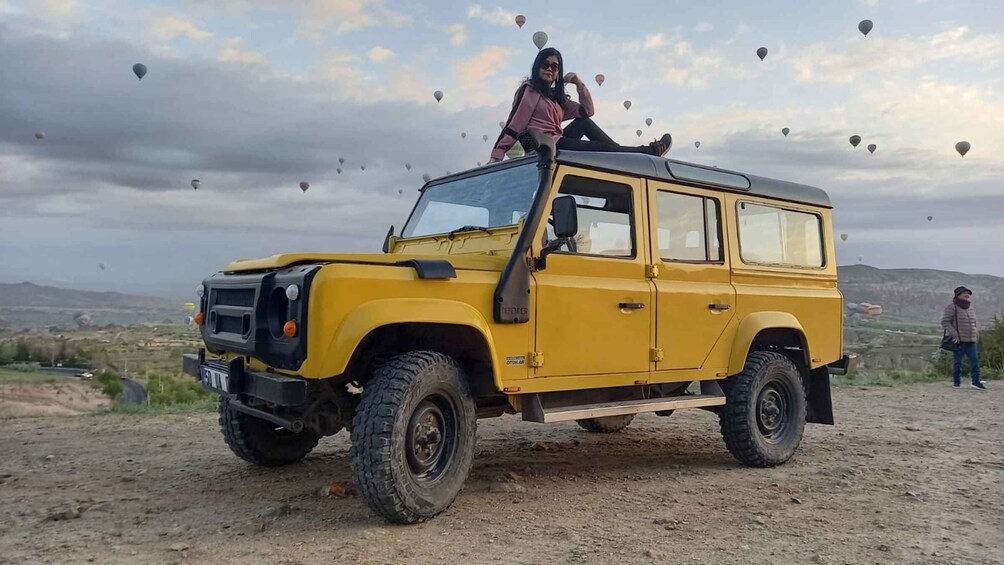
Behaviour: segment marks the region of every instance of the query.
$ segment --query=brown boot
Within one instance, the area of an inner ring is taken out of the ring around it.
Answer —
[[[670,134],[666,133],[661,138],[650,143],[649,148],[652,154],[656,156],[662,156],[672,148],[672,138]]]

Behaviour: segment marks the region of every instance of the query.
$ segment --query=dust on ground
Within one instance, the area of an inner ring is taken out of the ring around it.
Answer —
[[[999,409],[1004,390],[984,393],[940,385],[913,385],[899,388],[835,389],[836,427],[808,425],[801,448],[789,465],[767,470],[742,467],[724,450],[714,414],[698,410],[679,411],[667,419],[645,414],[619,435],[590,435],[572,423],[544,426],[507,418],[481,421],[472,476],[454,505],[441,516],[417,526],[391,526],[380,521],[344,486],[351,483],[346,433],[327,439],[302,463],[279,469],[259,469],[235,458],[224,445],[212,414],[143,417],[115,415],[11,419],[0,423],[0,563],[520,563],[994,563],[1004,559],[1004,427]]]
[[[30,416],[57,415],[74,415],[88,413],[103,407],[108,406],[111,402],[108,396],[88,383],[74,382],[66,378],[66,382],[45,384],[26,383],[0,384],[0,419]],[[9,423],[0,422],[3,429],[9,429]]]

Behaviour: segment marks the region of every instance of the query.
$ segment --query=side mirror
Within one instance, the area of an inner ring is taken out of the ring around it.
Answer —
[[[567,195],[556,198],[553,202],[552,208],[553,226],[555,236],[557,239],[574,237],[578,232],[577,209],[576,203],[573,196]]]

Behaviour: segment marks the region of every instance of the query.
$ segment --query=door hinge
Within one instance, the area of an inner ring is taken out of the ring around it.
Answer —
[[[535,368],[544,366],[544,352],[530,352],[528,358],[529,356],[529,366]]]
[[[664,350],[661,348],[654,348],[650,350],[650,361],[655,362],[662,362],[664,359]]]
[[[659,269],[658,265],[652,264],[648,264],[646,267],[646,277],[652,279],[656,279],[659,275]]]

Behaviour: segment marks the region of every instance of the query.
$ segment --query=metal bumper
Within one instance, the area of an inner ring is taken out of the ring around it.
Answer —
[[[830,375],[845,375],[849,372],[850,361],[849,356],[845,355],[839,360],[827,365],[827,370]]]
[[[183,372],[202,381],[202,367],[204,366],[228,372],[230,387],[229,395],[235,398],[242,397],[249,397],[280,406],[299,406],[307,403],[307,380],[266,372],[245,370],[243,357],[236,357],[225,362],[221,360],[205,360],[205,350],[200,350],[198,354],[183,354],[182,365]]]

